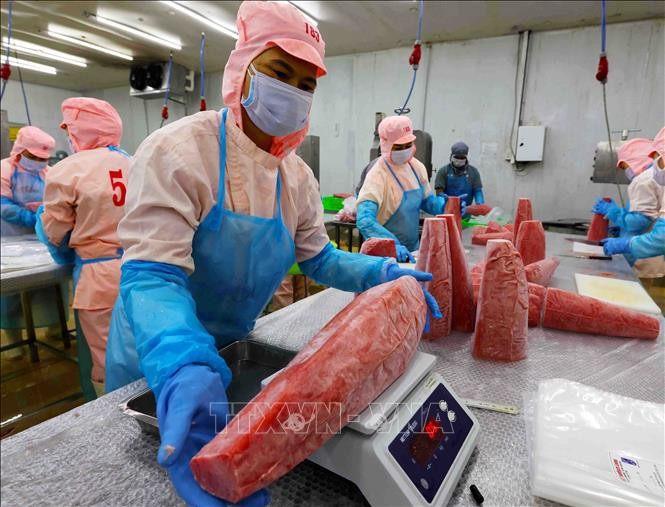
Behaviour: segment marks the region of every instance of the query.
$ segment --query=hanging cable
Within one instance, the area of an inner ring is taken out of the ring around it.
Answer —
[[[170,89],[171,81],[171,70],[173,57],[173,53],[171,51],[168,62],[167,79],[167,85],[165,94],[164,103],[161,114],[162,119],[160,123],[160,129],[164,123],[169,117],[168,105]]]
[[[205,66],[204,62],[205,42],[205,34],[203,31],[201,34],[200,59],[200,111],[206,111],[205,88]]]
[[[21,89],[24,101],[24,103],[28,125],[32,125],[31,120],[28,104],[27,96],[25,90],[23,81],[22,76],[21,68],[17,66],[17,67]],[[14,52],[14,56],[18,61],[18,56],[15,50]]]
[[[410,111],[407,106],[415,86],[417,72],[421,56],[421,44],[422,28],[424,9],[424,0],[419,0],[419,7],[418,28],[416,40],[415,40],[412,52],[409,58],[409,63],[413,69],[413,74],[409,90],[405,101],[402,107],[394,110],[397,115],[408,114]]]
[[[605,122],[612,165],[615,166],[615,156],[611,136],[611,131],[608,112],[607,103],[606,87],[609,70],[609,63],[607,58],[606,45],[606,0],[601,0],[601,49],[597,68],[596,79],[602,84],[603,105]],[[615,183],[622,208],[625,204],[618,178],[619,172],[615,170]]]
[[[6,62],[0,67],[0,77],[2,80],[2,87],[0,91],[0,101],[4,96],[7,83],[11,74],[11,68],[9,62],[10,54],[10,50],[12,31],[12,18],[13,0],[9,0],[8,11],[8,25],[7,48]]]

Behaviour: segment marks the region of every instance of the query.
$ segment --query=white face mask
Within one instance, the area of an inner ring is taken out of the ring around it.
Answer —
[[[410,147],[402,150],[391,151],[391,158],[394,163],[398,165],[402,165],[409,162],[413,156],[413,149],[414,148]]]
[[[452,160],[452,165],[457,168],[462,168],[467,165],[467,160],[465,159],[460,159],[453,157]]]

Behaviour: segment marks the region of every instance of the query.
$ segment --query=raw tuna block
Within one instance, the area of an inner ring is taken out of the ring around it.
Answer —
[[[549,288],[546,297],[542,326],[549,328],[591,334],[630,338],[655,339],[659,336],[660,326],[658,318],[585,296],[555,288]]]
[[[587,234],[587,240],[594,241],[599,241],[608,237],[608,232],[609,222],[602,214],[594,213],[592,219],[592,221]],[[604,201],[611,202],[611,198],[605,196]]]
[[[469,332],[473,331],[475,324],[475,318],[476,306],[474,301],[472,283],[467,264],[465,252],[460,237],[456,232],[457,223],[454,215],[442,215],[446,221],[449,233],[452,273],[452,322],[451,326],[453,330],[465,332]]]
[[[442,315],[441,319],[430,319],[430,331],[422,336],[424,340],[433,340],[450,335],[452,320],[451,316],[452,308],[453,288],[450,240],[450,235],[455,233],[453,228],[449,230],[445,218],[426,218],[424,222],[418,259],[416,265],[416,270],[428,272],[433,275],[433,280],[425,283],[425,287],[437,301]]]
[[[525,266],[527,281],[533,283],[543,286],[548,286],[553,275],[560,263],[559,257],[554,257],[550,257],[537,262],[532,263]]]
[[[474,216],[484,216],[491,212],[492,207],[486,204],[473,204],[466,207],[466,211],[469,215]]]
[[[528,327],[535,327],[540,325],[543,306],[547,292],[547,288],[534,283],[528,283],[529,299],[529,310]]]
[[[512,233],[514,233],[514,224],[508,223],[510,224],[507,224],[503,227]]]
[[[455,215],[458,227],[458,230],[461,238],[462,232],[462,226],[461,203],[460,198],[456,196],[449,196],[447,198],[444,210],[444,214],[451,214]]]
[[[513,240],[515,243],[521,222],[529,220],[533,220],[532,206],[530,199],[526,198],[519,198],[516,209],[515,214],[513,225],[513,230],[514,236]]]
[[[395,241],[390,238],[371,238],[363,242],[360,252],[362,254],[373,256],[397,258]]]
[[[416,348],[425,324],[426,306],[421,287],[412,277],[403,277],[393,282],[380,285],[361,294],[338,314],[309,342],[283,371],[277,376],[210,442],[190,462],[194,476],[203,489],[229,502],[237,502],[281,477],[319,448],[360,412],[403,373]]]
[[[487,227],[479,226],[474,228],[472,234],[472,244],[477,245],[486,245],[488,241],[493,240],[513,240],[513,233],[505,229],[499,232],[487,232]]]
[[[526,358],[527,344],[529,301],[528,287],[523,265],[519,254],[510,241],[504,240],[493,240],[488,243],[485,269],[482,278],[479,296],[475,332],[473,340],[473,355],[477,358],[502,361],[516,361]]]
[[[485,267],[485,262],[480,262],[473,266],[470,273],[472,282],[474,301],[477,304],[483,274]]]
[[[546,251],[546,245],[545,232],[541,222],[536,220],[522,221],[517,235],[515,245],[521,256],[525,266],[545,259]]]
[[[487,233],[491,233],[504,232],[505,230],[502,226],[495,221],[490,221],[487,226],[486,230],[484,231]]]

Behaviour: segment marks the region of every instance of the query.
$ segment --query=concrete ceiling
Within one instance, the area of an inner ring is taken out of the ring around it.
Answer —
[[[71,36],[134,56],[135,63],[167,60],[170,49],[100,24],[91,14],[98,14],[156,35],[181,41],[182,49],[174,52],[174,61],[198,72],[200,33],[205,30],[207,42],[205,62],[207,72],[222,70],[228,55],[235,43],[234,39],[214,30],[158,1],[44,1],[13,1],[13,38],[37,44],[86,58],[89,67],[82,68],[18,53],[20,58],[54,66],[59,70],[56,77],[23,69],[23,79],[28,82],[81,91],[127,84],[131,62],[51,38],[47,33],[49,25]],[[600,1],[425,1],[424,42],[436,42],[500,36],[528,29],[536,31],[599,24]],[[327,56],[373,51],[411,45],[415,37],[419,4],[412,0],[396,1],[306,1],[294,2],[317,19],[327,44]],[[608,1],[608,22],[624,22],[665,16],[665,2],[658,1]],[[190,1],[181,3],[226,26],[233,27],[239,1]],[[7,36],[7,1],[2,1],[2,36]],[[11,79],[18,77],[15,71]]]

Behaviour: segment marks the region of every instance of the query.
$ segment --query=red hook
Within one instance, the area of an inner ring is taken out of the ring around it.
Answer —
[[[597,72],[595,78],[600,82],[604,84],[607,82],[608,73],[609,69],[608,61],[607,57],[605,53],[601,53],[598,64]]]
[[[161,116],[163,120],[167,120],[169,117],[168,107],[167,106],[163,106],[161,114]]]
[[[9,78],[11,74],[11,68],[9,64],[10,63],[3,63],[0,69],[0,78],[6,82]]]
[[[409,58],[409,64],[413,66],[415,70],[416,68],[417,70],[421,57],[421,46],[420,42],[415,42],[413,50]]]
[[[206,111],[207,107],[206,106],[206,102],[205,98],[201,98],[200,105],[200,111]]]

